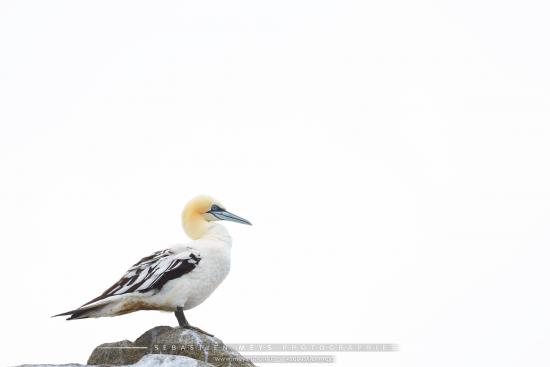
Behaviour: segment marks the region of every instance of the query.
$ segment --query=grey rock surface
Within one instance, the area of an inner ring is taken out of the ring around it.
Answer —
[[[183,356],[196,361],[199,367],[213,366],[220,367],[254,367],[253,363],[225,344],[219,339],[193,330],[163,326],[158,326],[147,331],[133,342],[127,340],[111,343],[105,343],[95,348],[88,360],[87,365],[131,365],[141,360],[146,355],[161,355]]]
[[[188,357],[175,355],[153,354],[147,354],[136,363],[134,364],[121,366],[124,367],[212,367],[212,365]],[[22,365],[17,367],[93,367],[88,365],[74,364],[64,364],[60,365],[50,364],[44,364],[40,365],[34,364],[36,365]]]

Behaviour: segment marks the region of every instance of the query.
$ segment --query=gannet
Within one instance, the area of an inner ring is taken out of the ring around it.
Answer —
[[[97,297],[78,308],[55,316],[70,316],[67,320],[113,316],[117,316],[141,310],[154,310],[174,312],[180,327],[203,331],[189,324],[183,311],[196,307],[209,297],[229,273],[232,241],[227,229],[216,221],[224,220],[251,225],[249,221],[227,211],[221,203],[209,196],[202,195],[194,198],[184,208],[181,219],[184,231],[193,241],[155,252],[136,263],[123,275],[121,279]]]

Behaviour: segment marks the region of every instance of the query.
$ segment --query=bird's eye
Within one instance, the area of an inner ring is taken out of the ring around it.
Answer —
[[[211,211],[216,211],[220,209],[221,208],[217,205],[215,204],[211,206]]]

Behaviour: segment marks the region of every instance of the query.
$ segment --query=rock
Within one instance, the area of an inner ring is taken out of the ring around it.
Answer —
[[[188,357],[176,355],[154,354],[147,354],[137,363],[130,366],[133,367],[213,367],[212,364],[207,363]]]
[[[145,355],[144,350],[135,348],[133,343],[127,339],[119,342],[109,343],[105,343],[95,348],[88,360],[87,364],[91,365],[106,364],[119,365],[132,364],[137,362]]]
[[[194,367],[212,367],[213,365],[184,356],[173,355],[155,354],[147,354],[135,364],[130,365],[127,367]]]
[[[136,363],[134,364],[122,366],[123,367],[193,367],[212,367],[213,365],[183,356],[159,354],[147,354]],[[22,365],[17,367],[95,367],[90,365],[72,364],[54,365],[52,364],[45,364],[41,365]]]
[[[196,361],[198,367],[214,366],[219,367],[254,367],[253,363],[215,337],[211,337],[193,330],[163,326],[159,326],[147,331],[133,342],[126,340],[113,343],[105,343],[95,348],[88,360],[88,365],[130,365],[137,362],[141,363],[144,356],[151,358],[156,355],[163,355],[163,358],[174,356],[183,356]],[[160,364],[151,364],[151,366],[165,366],[164,361]],[[152,363],[159,360],[149,359],[147,363]]]

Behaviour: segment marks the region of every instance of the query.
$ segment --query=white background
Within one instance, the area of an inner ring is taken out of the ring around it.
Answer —
[[[93,347],[103,342],[135,338],[152,326],[177,323],[173,315],[150,311],[114,318],[69,322],[49,316],[81,305],[111,285],[131,264],[151,252],[187,240],[180,227],[180,212],[187,200],[199,193],[214,195],[232,211],[252,221],[255,226],[227,225],[234,238],[232,273],[202,306],[188,312],[189,321],[231,343],[286,342],[388,342],[402,345],[399,353],[338,354],[338,365],[415,366],[549,366],[550,327],[548,281],[550,198],[550,71],[548,3],[541,1],[237,1],[93,1],[3,1],[0,5],[0,207],[2,364],[85,362]]]

